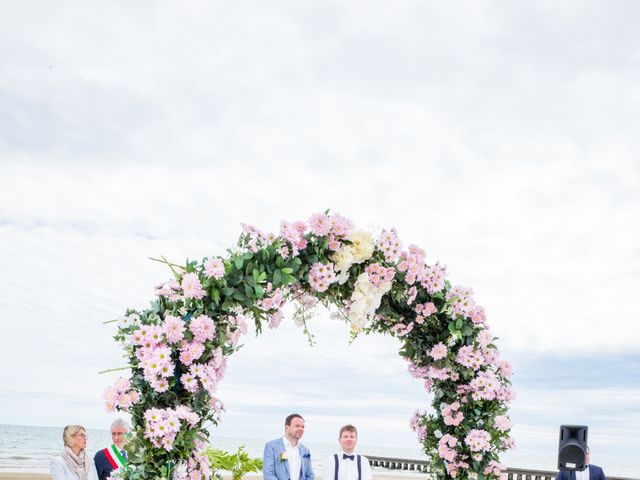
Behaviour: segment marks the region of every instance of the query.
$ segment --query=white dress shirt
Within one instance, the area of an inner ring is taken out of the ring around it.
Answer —
[[[575,472],[576,476],[576,480],[588,480],[590,479],[589,470],[589,466],[588,464],[584,471],[577,471]]]
[[[287,457],[288,464],[289,468],[289,472],[291,480],[300,480],[301,464],[301,458],[299,446],[299,442],[294,448],[287,438],[283,436],[283,441],[285,446]]]
[[[346,452],[341,451],[337,453],[339,465],[338,466],[338,480],[358,480],[357,457],[357,451],[347,455],[354,455],[354,460],[344,459],[343,456]],[[333,455],[328,458],[324,464],[323,473],[323,480],[334,480],[335,476],[335,458]],[[364,456],[361,455],[361,480],[372,480],[372,475],[370,465],[368,459]]]

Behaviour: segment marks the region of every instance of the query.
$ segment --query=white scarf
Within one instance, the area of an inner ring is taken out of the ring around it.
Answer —
[[[72,451],[70,447],[65,447],[61,454],[61,456],[64,461],[74,474],[76,475],[79,480],[87,480],[88,475],[90,467],[90,462],[86,461],[85,456],[85,451],[84,449],[80,451],[79,455],[77,455]]]

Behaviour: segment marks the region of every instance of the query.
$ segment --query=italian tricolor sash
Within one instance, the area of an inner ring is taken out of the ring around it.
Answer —
[[[123,457],[121,453],[118,449],[114,443],[109,447],[103,449],[104,454],[111,465],[114,469],[126,468],[126,461]]]

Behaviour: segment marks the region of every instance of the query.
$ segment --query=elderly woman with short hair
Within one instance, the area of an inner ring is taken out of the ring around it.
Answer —
[[[50,472],[53,480],[97,480],[97,473],[93,462],[91,458],[87,456],[85,451],[87,439],[84,427],[77,425],[69,425],[64,428],[63,435],[64,448],[60,455],[52,458]]]

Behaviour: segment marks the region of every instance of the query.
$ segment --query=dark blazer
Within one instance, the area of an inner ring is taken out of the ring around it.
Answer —
[[[101,450],[96,453],[94,457],[94,461],[98,476],[99,480],[106,480],[114,469],[104,453],[104,450]]]
[[[588,469],[589,467],[589,480],[605,480],[605,475],[602,468],[593,464],[589,464]],[[575,472],[571,472],[571,474],[569,477],[569,471],[563,470],[558,473],[555,480],[575,480],[576,478]]]

